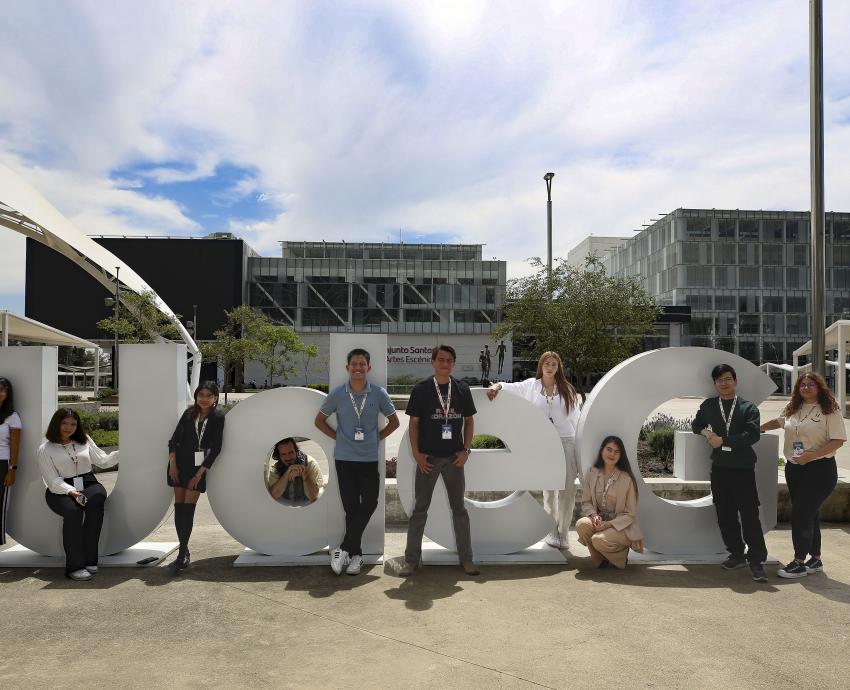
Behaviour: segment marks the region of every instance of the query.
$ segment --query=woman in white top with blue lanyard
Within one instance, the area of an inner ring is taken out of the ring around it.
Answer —
[[[20,444],[21,429],[22,425],[21,420],[14,407],[13,387],[10,381],[4,377],[0,377],[0,545],[5,544],[6,524],[6,517],[9,501],[9,493],[12,486],[15,482]]]
[[[49,508],[63,518],[63,546],[66,554],[65,575],[73,580],[89,580],[98,570],[98,544],[102,526],[107,492],[92,473],[92,464],[105,469],[118,463],[119,451],[105,453],[86,435],[78,413],[71,408],[59,408],[52,417],[45,434],[46,439],[39,448],[37,458],[46,488],[46,501]]]
[[[564,549],[569,548],[568,535],[573,515],[577,490],[576,479],[580,476],[575,447],[575,435],[580,413],[576,391],[566,378],[560,356],[556,352],[547,351],[540,356],[535,377],[514,383],[497,383],[488,388],[488,398],[493,401],[501,390],[516,394],[530,401],[544,413],[554,425],[560,435],[564,451],[567,470],[565,489],[555,491],[544,490],[544,507],[554,521],[554,529],[545,537],[545,543],[551,547]]]

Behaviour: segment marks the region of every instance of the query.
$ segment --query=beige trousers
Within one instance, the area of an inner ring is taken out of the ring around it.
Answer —
[[[621,569],[625,568],[631,542],[625,533],[612,528],[597,533],[589,517],[582,517],[576,523],[576,530],[579,536],[579,542],[587,547],[594,565],[599,566],[605,558],[614,566]]]
[[[579,470],[574,437],[561,437],[566,464],[566,487],[561,490],[543,490],[543,502],[544,508],[554,521],[554,528],[560,538],[565,541],[568,539],[569,527],[572,521],[577,491],[576,480],[579,476]]]

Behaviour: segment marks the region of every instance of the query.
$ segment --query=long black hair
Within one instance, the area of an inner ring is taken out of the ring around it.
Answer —
[[[62,445],[61,425],[62,421],[67,418],[74,418],[77,423],[77,427],[74,433],[69,439],[84,445],[87,443],[86,433],[81,419],[77,411],[71,408],[60,407],[53,415],[48,425],[45,435],[48,441]]]
[[[602,451],[607,444],[612,443],[618,446],[620,453],[620,457],[617,463],[616,468],[628,474],[632,481],[634,486],[636,497],[638,493],[638,487],[636,479],[631,467],[622,439],[614,435],[609,435],[602,440],[597,457],[592,466],[601,469],[604,465],[604,461],[602,457]]]
[[[200,409],[197,404],[197,399],[199,392],[205,389],[210,391],[216,397],[216,401],[213,404],[213,410],[217,409],[218,399],[220,392],[218,385],[215,381],[203,381],[198,386],[194,392],[193,398],[195,402],[190,409],[190,414],[193,419],[197,419],[200,413]]]
[[[6,398],[0,406],[0,424],[4,423],[7,418],[15,411],[14,404],[13,387],[10,381],[4,377],[0,377],[0,385],[6,392]]]
[[[296,458],[293,464],[302,464],[300,461],[301,452],[294,438],[288,437],[278,441],[275,445],[272,454],[273,459],[275,460],[275,470],[282,476],[287,467],[283,462],[280,456],[279,447],[282,444],[286,444],[291,443],[296,454]]]

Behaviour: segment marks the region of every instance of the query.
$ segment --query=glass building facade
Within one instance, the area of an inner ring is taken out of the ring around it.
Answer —
[[[808,212],[698,209],[678,209],[660,219],[605,256],[606,267],[612,275],[640,276],[644,286],[660,305],[690,305],[692,320],[684,326],[682,345],[707,346],[734,352],[758,364],[765,361],[790,363],[793,351],[810,339],[810,216]],[[850,315],[850,213],[826,213],[826,300],[827,324]]]
[[[282,257],[251,257],[248,262],[249,303],[276,322],[290,325],[300,332],[353,332],[400,334],[489,334],[502,319],[506,280],[506,261],[482,260],[482,245],[375,243],[282,242]]]

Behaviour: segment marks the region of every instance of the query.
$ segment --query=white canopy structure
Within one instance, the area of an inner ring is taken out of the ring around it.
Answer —
[[[184,326],[170,308],[130,266],[80,231],[34,188],[6,166],[0,164],[0,225],[25,235],[59,252],[79,266],[111,292],[115,292],[116,273],[120,271],[120,288],[137,293],[153,292],[155,304],[161,312],[172,319],[187,346],[192,358],[191,389],[197,388],[200,378],[201,354],[196,344]]]
[[[0,310],[0,326],[2,347],[8,347],[10,341],[19,341],[49,345],[66,346],[95,350],[95,364],[91,368],[94,381],[94,390],[97,394],[100,375],[99,368],[101,348],[93,343],[62,331],[40,322],[14,313],[6,310]]]
[[[850,369],[850,364],[847,363],[847,355],[850,348],[850,320],[841,320],[836,321],[825,329],[825,351],[837,351],[837,359],[825,361],[827,366],[841,369],[835,375],[835,396],[839,404],[843,416],[847,417],[847,391],[845,370]],[[801,356],[811,356],[812,344],[811,340],[793,352],[793,370],[792,385],[796,380],[799,370],[811,366],[810,364],[799,366],[799,360]]]

